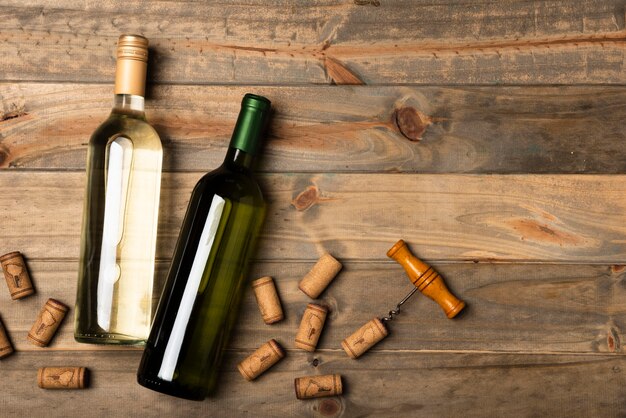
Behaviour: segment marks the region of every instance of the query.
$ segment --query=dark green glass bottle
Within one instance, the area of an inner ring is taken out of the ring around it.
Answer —
[[[241,109],[224,163],[220,167],[204,176],[197,184],[192,194],[174,253],[167,279],[138,372],[138,382],[145,387],[164,393],[188,399],[202,400],[214,389],[223,352],[236,319],[245,285],[249,262],[265,216],[266,206],[259,186],[252,174],[252,167],[269,118],[270,101],[261,96],[245,94]]]

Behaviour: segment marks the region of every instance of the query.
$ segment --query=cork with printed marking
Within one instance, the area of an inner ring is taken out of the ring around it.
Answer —
[[[22,255],[18,250],[1,256],[0,261],[10,295],[13,300],[21,299],[34,293],[34,289],[24,260]]]
[[[285,353],[281,346],[273,339],[271,339],[260,347],[248,357],[238,364],[238,369],[241,374],[246,380],[251,381],[255,379],[279,361],[285,356]]]
[[[38,387],[45,389],[83,389],[87,387],[88,371],[85,367],[43,367],[38,370]]]
[[[296,378],[294,381],[295,390],[297,399],[305,399],[341,395],[343,391],[342,378],[340,374],[331,374],[333,375],[308,376]]]
[[[304,350],[311,352],[315,351],[318,342],[323,329],[328,312],[326,307],[319,305],[310,303],[305,310],[297,333],[295,339],[295,346]]]
[[[40,312],[27,337],[30,342],[35,345],[40,347],[44,347],[48,345],[57,331],[62,321],[66,315],[69,309],[66,305],[54,299],[48,299],[48,300]]]
[[[379,318],[373,318],[351,335],[342,341],[341,345],[348,356],[354,359],[359,357],[388,335],[388,330]]]
[[[0,359],[4,358],[8,356],[14,352],[14,350],[2,321],[0,321]]]

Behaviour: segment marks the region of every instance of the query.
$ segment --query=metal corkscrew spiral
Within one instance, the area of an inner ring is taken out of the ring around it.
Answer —
[[[394,317],[398,315],[400,313],[402,305],[408,301],[419,289],[415,287],[396,305],[395,309],[393,309],[388,312],[388,316],[387,316],[380,318],[383,323],[386,323],[394,319]]]

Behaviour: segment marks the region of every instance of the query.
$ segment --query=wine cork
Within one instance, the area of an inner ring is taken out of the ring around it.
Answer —
[[[14,300],[21,299],[34,293],[34,289],[23,258],[21,253],[18,250],[4,255],[0,257],[0,261],[11,297]]]
[[[8,335],[1,321],[0,322],[0,359],[4,358],[8,356],[14,352],[13,347],[8,337]]]
[[[299,289],[312,299],[317,299],[318,297],[325,289],[335,277],[342,267],[342,264],[329,254],[325,253],[299,283]]]
[[[306,399],[330,396],[341,395],[343,390],[342,385],[342,380],[341,375],[337,374],[332,375],[308,376],[296,378],[294,382],[296,395],[297,399]]]
[[[282,320],[284,316],[281,304],[275,285],[274,281],[270,276],[265,276],[252,282],[252,285],[256,299],[258,305],[263,319],[266,324],[272,324]]]
[[[84,367],[44,367],[38,369],[38,387],[45,389],[83,389],[87,386],[88,380],[88,370]]]
[[[368,322],[351,335],[342,341],[341,345],[345,351],[351,358],[355,359],[359,357],[388,335],[388,332],[385,326],[380,319],[375,318]]]
[[[48,299],[48,300],[40,312],[27,337],[30,342],[37,346],[44,347],[48,345],[66,314],[69,308],[60,302],[54,299]]]
[[[238,365],[238,370],[246,380],[251,381],[255,379],[284,357],[285,353],[281,346],[273,339],[270,340],[257,349],[257,350]]]
[[[315,304],[308,304],[303,316],[297,333],[295,339],[295,346],[304,350],[311,352],[315,351],[319,339],[327,316],[328,310],[326,307]]]

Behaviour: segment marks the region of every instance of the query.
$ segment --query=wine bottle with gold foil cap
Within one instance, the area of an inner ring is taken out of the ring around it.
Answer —
[[[87,180],[84,202],[78,284],[75,314],[75,338],[78,342],[110,344],[143,344],[148,337],[153,311],[153,284],[162,162],[162,146],[158,134],[146,121],[144,110],[144,97],[148,56],[148,39],[139,35],[121,35],[118,42],[113,109],[109,117],[96,130],[89,141],[87,161]]]
[[[203,399],[215,388],[223,353],[236,320],[239,306],[246,283],[246,276],[257,238],[265,218],[266,205],[260,188],[253,174],[253,164],[258,153],[270,113],[270,101],[261,96],[246,93],[224,162],[220,167],[201,178],[192,193],[172,260],[168,276],[138,372],[138,382],[145,387],[178,397],[199,400]]]

